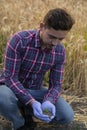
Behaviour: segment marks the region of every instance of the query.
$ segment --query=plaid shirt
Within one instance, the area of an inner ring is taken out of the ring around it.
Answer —
[[[6,49],[5,56],[4,70],[2,75],[0,79],[0,83],[5,83],[15,94],[26,106],[29,102],[31,102],[33,98],[31,94],[28,92],[26,88],[33,89],[35,89],[37,93],[37,88],[38,90],[42,86],[42,82],[45,74],[48,70],[50,70],[49,81],[49,87],[48,92],[45,96],[43,100],[48,100],[52,102],[53,103],[55,103],[59,96],[61,92],[62,79],[63,75],[64,66],[65,60],[65,50],[62,44],[60,43],[56,46],[50,51],[42,50],[41,47],[39,32],[39,30],[27,30],[25,31],[19,32],[17,33],[8,41]]]

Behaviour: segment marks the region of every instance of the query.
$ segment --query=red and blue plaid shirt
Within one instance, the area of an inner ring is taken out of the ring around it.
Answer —
[[[43,100],[48,100],[54,103],[58,98],[61,92],[61,88],[63,75],[65,59],[65,50],[62,44],[60,43],[56,46],[50,51],[42,50],[41,47],[39,32],[39,30],[25,30],[27,31],[22,31],[15,34],[8,42],[6,48],[5,55],[4,70],[2,75],[0,79],[0,83],[5,83],[15,94],[20,100],[21,101],[26,105],[33,99],[32,95],[28,92],[26,88],[33,89],[35,89],[37,93],[37,88],[38,90],[42,86],[42,82],[45,74],[48,70],[50,70],[49,81],[49,88],[48,92],[45,96]]]

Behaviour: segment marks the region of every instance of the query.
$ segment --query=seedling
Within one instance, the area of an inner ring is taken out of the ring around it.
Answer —
[[[44,109],[43,112],[44,114],[49,116],[50,119],[52,115],[52,114],[48,109]]]

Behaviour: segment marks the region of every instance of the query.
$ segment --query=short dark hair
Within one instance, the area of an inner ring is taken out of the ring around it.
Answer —
[[[45,25],[46,28],[52,28],[56,30],[70,30],[75,22],[71,15],[69,13],[68,14],[66,10],[65,12],[65,10],[60,8],[56,8],[56,9],[49,10],[47,14],[45,16],[43,21]]]

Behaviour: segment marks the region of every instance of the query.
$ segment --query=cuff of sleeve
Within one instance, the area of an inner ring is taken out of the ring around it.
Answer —
[[[51,98],[44,98],[43,102],[48,101],[49,101],[54,104],[55,104],[56,101]]]
[[[25,105],[33,104],[31,103],[34,102],[36,100],[32,98],[32,99],[25,103]]]

